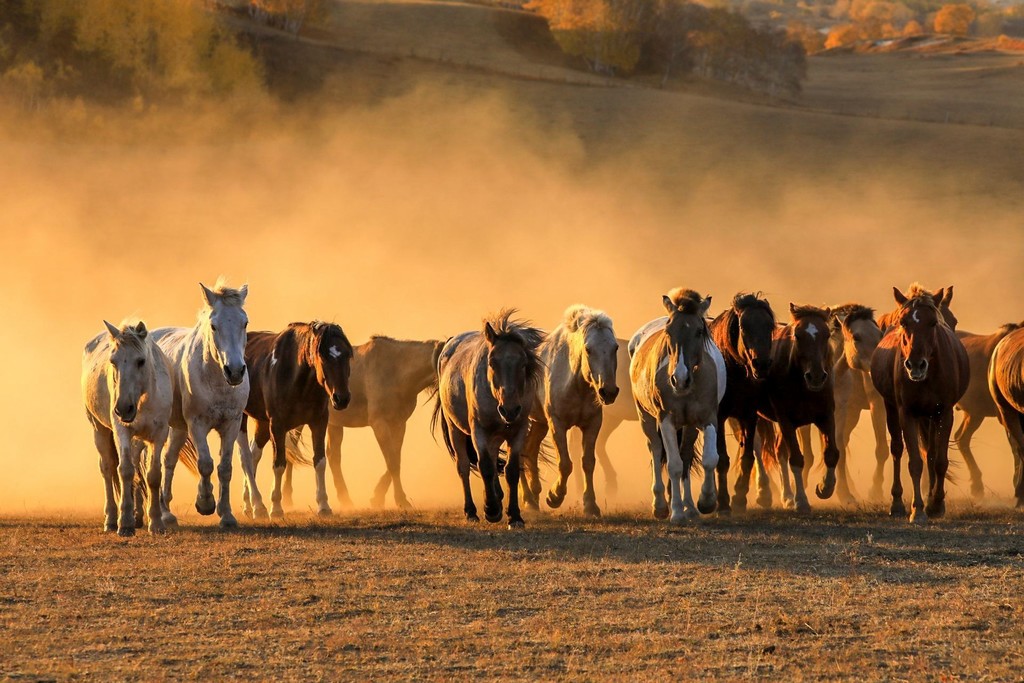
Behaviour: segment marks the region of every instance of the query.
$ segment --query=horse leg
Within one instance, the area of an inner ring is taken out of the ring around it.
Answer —
[[[349,509],[353,507],[341,467],[341,451],[344,435],[344,426],[333,425],[329,422],[327,427],[326,448],[328,466],[331,472],[333,482],[336,492],[336,500],[340,508]],[[390,484],[390,474],[386,471],[378,484],[378,488],[386,479]]]
[[[660,422],[659,426],[661,439],[666,457],[668,473],[670,483],[671,509],[671,517],[670,521],[674,524],[681,524],[694,516],[695,512],[691,497],[688,508],[682,496],[683,479],[688,478],[684,470],[684,465],[681,455],[678,431],[671,416],[667,414]]]
[[[848,467],[848,453],[850,436],[860,419],[861,407],[851,401],[842,406],[842,413],[839,406],[836,407],[836,421],[835,425],[836,441],[839,452],[839,460],[837,466],[837,492],[840,503],[844,505],[853,505],[856,501],[852,488],[852,482]],[[822,432],[821,437],[823,454],[827,446],[825,436]]]
[[[178,522],[175,515],[170,510],[170,504],[173,498],[172,491],[173,476],[180,452],[188,437],[187,429],[183,427],[170,427],[168,445],[163,456],[163,463],[161,499],[162,518],[165,526],[176,526]]]
[[[236,420],[228,420],[217,427],[217,431],[220,437],[220,450],[217,468],[219,489],[216,510],[220,519],[219,524],[221,528],[236,528],[238,524],[231,507],[230,490],[230,484],[233,472],[232,463],[234,448],[240,432],[241,419]]]
[[[767,438],[760,438],[761,444],[758,448],[757,441],[756,427],[754,439],[755,447],[755,468],[758,490],[757,504],[764,509],[770,509],[773,503],[772,484],[771,479],[764,464],[764,448],[771,444],[771,440]],[[779,461],[781,465],[784,462],[780,459]],[[769,423],[759,423],[765,425]]]
[[[195,506],[198,513],[205,516],[213,514],[216,509],[216,503],[213,491],[212,476],[214,466],[207,439],[210,428],[196,419],[189,421],[189,435],[197,453],[197,467],[200,478]]]
[[[117,472],[120,485],[120,506],[117,532],[118,536],[131,536],[135,534],[134,496],[135,462],[139,459],[134,455],[133,450],[140,447],[137,440],[133,439],[127,427],[117,422],[114,429],[118,458]]]
[[[505,468],[506,481],[509,491],[507,506],[508,529],[522,529],[526,526],[521,514],[519,499],[519,492],[521,461],[523,449],[528,436],[529,426],[525,426],[509,443],[508,459]]]
[[[795,497],[794,490],[791,485],[789,458],[790,449],[784,440],[780,430],[775,444],[782,484],[782,507],[788,509],[795,509]]]
[[[531,419],[523,454],[521,458],[521,478],[523,503],[529,510],[539,511],[539,498],[542,486],[539,474],[539,455],[543,440],[548,431],[548,424],[546,419],[535,420]]]
[[[273,467],[275,480],[271,498],[271,510],[270,515],[272,519],[282,519],[284,515],[282,504],[282,482],[287,462],[286,450],[287,446],[287,429],[277,425],[272,418],[268,424],[273,445],[274,458]]]
[[[165,526],[161,516],[160,495],[162,454],[167,438],[167,431],[163,430],[147,447],[148,460],[146,464],[145,475],[149,498],[147,515],[148,519],[148,529],[151,534],[165,532]]]
[[[570,458],[582,463],[582,459],[584,450],[582,430],[570,429],[567,434],[569,448]],[[575,490],[582,494],[584,490],[584,479],[582,467],[573,469],[572,474]]]
[[[241,417],[239,430],[236,440],[239,451],[239,459],[243,475],[242,480],[242,497],[243,513],[247,518],[253,519],[252,497],[250,482],[253,478],[251,475],[252,471],[252,452],[249,446],[247,433],[248,417],[243,413]]]
[[[133,442],[132,456],[134,469],[136,473],[136,480],[133,485],[134,505],[134,525],[136,529],[140,529],[145,528],[145,505],[146,487],[144,477],[145,470],[143,460],[146,450],[146,442],[140,441],[136,438]]]
[[[593,517],[600,517],[601,511],[596,501],[596,495],[594,485],[594,473],[596,462],[596,444],[601,428],[602,417],[601,412],[597,412],[595,417],[591,421],[580,428],[583,443],[582,468],[584,477],[583,498],[583,506],[584,514]]]
[[[982,479],[982,474],[971,449],[971,441],[973,436],[980,427],[984,420],[984,415],[976,418],[964,410],[962,420],[957,430],[954,438],[958,448],[962,454],[969,471],[971,480],[971,493],[974,498],[981,498],[984,494],[984,487]]]
[[[889,456],[887,432],[887,408],[879,396],[870,406],[870,415],[875,441],[875,465],[869,497],[875,501],[881,501],[883,496],[884,468]]]
[[[286,462],[282,485],[282,507],[289,509],[294,509],[293,490],[293,479],[294,463],[290,461]]]
[[[718,463],[716,468],[718,489],[717,509],[720,515],[727,515],[731,514],[730,494],[728,488],[728,473],[730,466],[730,459],[726,445],[725,426],[725,417],[719,417],[717,427],[716,441],[718,458]]]
[[[602,427],[598,434],[595,449],[597,461],[601,466],[605,482],[605,493],[607,498],[615,498],[617,495],[617,473],[611,461],[607,451],[607,445],[611,434],[621,421],[610,424],[606,423],[602,416]]]
[[[652,458],[653,483],[652,487],[653,499],[653,512],[656,519],[666,519],[669,514],[669,507],[665,497],[665,488],[662,478],[662,474],[664,459],[664,447],[662,437],[656,419],[638,407],[640,417],[641,427],[647,440],[648,448]]]
[[[814,463],[814,458],[811,427],[810,425],[806,425],[798,429],[798,435],[804,460],[804,466],[805,472],[809,475]],[[804,486],[806,487],[809,481],[809,476],[804,477]]]
[[[742,455],[741,460],[741,470],[735,485],[734,505],[737,511],[744,512],[747,507],[747,495],[749,490],[750,478],[755,462],[755,454],[754,441],[756,433],[758,417],[746,418],[740,421],[742,433],[741,440]]]
[[[456,461],[457,471],[463,487],[464,499],[464,511],[467,521],[474,522],[480,522],[477,513],[477,508],[473,501],[470,483],[471,464],[468,454],[468,436],[459,430],[442,415],[442,428],[449,434],[449,440],[456,455]]]
[[[911,522],[921,523],[927,521],[927,516],[921,490],[921,481],[924,465],[921,454],[920,441],[920,428],[917,418],[910,415],[903,411],[900,416],[908,458],[908,464],[913,490],[913,496],[912,509],[910,517]]]
[[[906,514],[906,508],[902,499],[903,489],[901,479],[901,462],[904,449],[903,434],[898,406],[893,403],[886,401],[885,406],[886,421],[890,439],[890,453],[892,457],[893,471],[893,479],[891,491],[892,500],[890,508],[890,516],[902,516]]]
[[[825,417],[813,423],[821,434],[823,446],[823,459],[825,470],[821,482],[816,486],[815,493],[818,498],[824,500],[830,499],[836,488],[837,477],[836,472],[839,461],[840,451],[836,444],[835,411],[826,411]]]
[[[931,443],[929,451],[929,468],[932,472],[932,479],[926,511],[929,517],[940,518],[945,514],[945,497],[944,486],[946,474],[948,470],[948,453],[950,436],[953,422],[953,408],[945,409],[937,418],[932,418],[931,437]]]
[[[717,502],[717,497],[715,473],[719,460],[717,429],[717,418],[703,428],[703,441],[702,464],[704,476],[700,495],[697,502],[697,509],[704,514],[709,514],[715,510]],[[694,428],[694,441],[698,430]],[[692,452],[692,444],[690,448]]]
[[[567,492],[568,479],[573,469],[568,449],[567,434],[568,426],[553,417],[549,420],[550,431],[558,456],[559,476],[549,489],[546,500],[549,507],[554,508],[560,507],[563,502]]]
[[[243,415],[239,431],[236,440],[239,450],[241,467],[243,472],[244,514],[255,520],[269,520],[269,515],[256,481],[256,471],[262,452],[262,447],[257,447],[257,438],[250,442],[247,435],[247,418]],[[259,434],[261,423],[254,420],[255,430]],[[262,423],[265,432],[267,423]]]
[[[397,507],[408,510],[411,506],[401,485],[401,451],[404,440],[406,425],[405,421],[397,421],[393,423],[385,421],[375,421],[371,426],[376,440],[383,456],[386,467],[386,472],[377,483],[371,502],[372,507],[379,509],[385,507],[385,496],[392,483],[394,484],[394,495]]]
[[[111,532],[117,530],[117,501],[115,491],[115,480],[118,457],[113,432],[108,428],[92,419],[94,438],[94,442],[99,453],[99,463],[100,471],[104,481],[105,498],[104,513],[104,531]]]
[[[497,467],[497,454],[499,449],[496,444],[492,447],[489,437],[478,428],[473,428],[472,442],[478,456],[478,467],[483,480],[485,493],[484,508],[485,519],[489,522],[496,523],[501,521],[503,514],[501,506],[501,499],[498,493],[499,485]]]
[[[322,420],[309,424],[313,448],[313,465],[315,474],[317,511],[320,517],[330,517],[333,513],[328,502],[328,496],[326,486],[326,445],[327,418],[325,414]]]

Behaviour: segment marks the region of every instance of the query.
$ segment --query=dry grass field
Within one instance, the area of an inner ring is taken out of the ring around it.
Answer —
[[[501,526],[467,526],[456,510],[403,514],[365,514],[324,522],[300,516],[284,525],[225,533],[209,526],[186,527],[165,536],[119,540],[100,531],[99,518],[3,518],[0,523],[0,675],[10,680],[214,679],[303,680],[416,678],[424,680],[507,679],[520,680],[663,679],[667,676],[721,680],[767,677],[780,680],[1020,680],[1023,670],[1024,552],[1019,513],[990,513],[954,506],[949,519],[920,528],[889,519],[879,510],[799,516],[766,512],[674,529],[638,513],[613,516],[596,523],[575,517],[534,517],[525,532],[508,532]]]

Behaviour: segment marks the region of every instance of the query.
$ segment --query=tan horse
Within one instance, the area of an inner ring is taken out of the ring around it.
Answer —
[[[416,408],[418,394],[436,385],[436,359],[443,345],[439,340],[412,341],[395,339],[384,336],[374,336],[366,343],[355,347],[349,383],[351,402],[344,411],[331,410],[327,436],[327,461],[332,474],[338,502],[345,509],[353,506],[341,468],[341,450],[345,429],[370,427],[379,445],[387,468],[374,489],[371,507],[384,508],[387,491],[394,482],[394,498],[398,507],[404,509],[411,507],[401,482],[401,458],[407,422]],[[294,464],[308,465],[312,462],[296,448],[290,448],[284,484],[284,506],[292,507],[292,472]]]
[[[105,487],[105,531],[117,530],[119,536],[132,536],[136,527],[142,527],[142,488],[135,486],[136,471],[141,471],[142,452],[146,449],[145,478],[148,489],[149,506],[147,512],[149,531],[155,533],[164,531],[160,505],[161,454],[168,436],[173,393],[169,361],[150,337],[144,323],[116,327],[105,321],[107,331],[95,337],[86,345],[83,357],[82,388],[88,418],[93,427],[95,444],[100,455],[100,468]],[[120,493],[120,517],[117,517],[116,495]]]
[[[530,484],[539,483],[536,471],[541,438],[550,430],[559,458],[559,476],[548,493],[547,504],[556,509],[564,501],[569,477],[572,471],[567,435],[570,429],[577,428],[582,436],[583,447],[582,466],[584,477],[583,497],[585,515],[601,516],[594,489],[593,477],[596,458],[595,449],[603,418],[602,407],[613,403],[619,393],[616,376],[618,343],[615,337],[611,319],[603,312],[579,304],[566,309],[563,322],[549,335],[540,348],[541,360],[544,366],[539,401],[524,458],[524,467],[531,472]],[[533,499],[529,492],[524,488],[528,505]]]
[[[1017,329],[1004,337],[995,348],[987,373],[989,388],[1007,434],[1014,457],[1014,479],[1016,506],[1020,508],[1024,507],[1024,329]]]

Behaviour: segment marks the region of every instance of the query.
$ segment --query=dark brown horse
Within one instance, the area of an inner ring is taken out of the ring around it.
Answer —
[[[798,306],[790,303],[791,322],[774,333],[772,355],[773,363],[761,398],[760,415],[779,425],[779,435],[775,450],[765,449],[764,453],[767,458],[777,451],[782,475],[784,504],[802,512],[810,510],[803,483],[804,461],[796,429],[805,425],[814,425],[822,435],[823,455],[826,471],[822,481],[815,489],[819,499],[829,499],[834,492],[839,454],[835,432],[835,401],[832,371],[833,363],[829,321],[832,311],[812,306]],[[788,469],[792,470],[795,490],[791,490]],[[749,478],[750,469],[746,468],[741,472],[741,479]]]
[[[911,521],[923,522],[930,516],[939,517],[945,512],[944,485],[948,464],[948,449],[953,420],[953,408],[966,392],[970,375],[969,359],[963,345],[943,318],[939,305],[948,296],[940,289],[932,295],[921,289],[911,298],[894,287],[893,292],[899,308],[896,324],[886,333],[872,357],[871,368],[872,382],[885,401],[891,453],[893,457],[892,515],[906,515],[900,478],[900,465],[905,443],[908,454],[908,463],[914,490]],[[921,440],[926,451],[930,485],[927,507],[922,499],[921,480],[923,470]]]
[[[718,511],[727,514],[731,509],[727,480],[730,461],[726,444],[726,420],[733,417],[739,422],[743,464],[749,474],[754,462],[754,449],[760,399],[764,390],[763,383],[772,366],[772,336],[776,328],[775,317],[768,301],[757,294],[740,293],[734,297],[731,307],[716,317],[710,325],[710,335],[724,357],[727,376],[725,394],[718,408],[717,442],[719,458],[717,467],[718,479]],[[739,511],[746,510],[746,498],[750,476],[742,483],[737,483],[736,495],[732,503]],[[762,493],[770,504],[770,491],[765,477]]]
[[[989,365],[994,351],[999,342],[1012,331],[1020,328],[1021,324],[1010,323],[1002,326],[993,334],[984,335],[961,331],[956,331],[967,352],[970,365],[970,381],[966,392],[956,406],[962,411],[963,417],[954,434],[954,440],[966,463],[970,473],[972,496],[981,497],[984,493],[982,475],[974,457],[971,447],[971,439],[986,418],[1000,416],[990,392],[987,379]]]
[[[343,410],[350,402],[349,381],[353,349],[341,327],[335,324],[315,321],[311,323],[292,323],[282,333],[250,332],[247,337],[245,356],[250,375],[250,391],[238,439],[249,502],[255,518],[266,517],[266,511],[255,481],[255,465],[246,435],[247,417],[255,421],[254,446],[261,449],[268,441],[273,440],[275,485],[272,497],[271,517],[282,518],[281,485],[286,466],[287,433],[291,430],[308,424],[312,435],[318,509],[320,515],[330,515],[325,482],[325,441],[330,409]]]
[[[1020,508],[1024,507],[1024,329],[1017,329],[1004,337],[995,348],[988,370],[988,382],[991,394],[998,410],[1012,449],[1014,460],[1014,479],[1016,506]]]
[[[482,332],[469,331],[447,340],[438,359],[438,392],[431,425],[440,423],[445,444],[456,464],[463,486],[465,515],[468,521],[479,521],[470,486],[470,469],[478,469],[485,486],[484,516],[490,523],[502,520],[501,502],[503,495],[498,477],[500,446],[508,444],[508,456],[504,471],[509,491],[507,511],[509,528],[524,528],[519,501],[520,463],[541,381],[543,368],[537,351],[544,338],[543,333],[528,323],[512,319],[514,309],[504,309],[485,320]]]

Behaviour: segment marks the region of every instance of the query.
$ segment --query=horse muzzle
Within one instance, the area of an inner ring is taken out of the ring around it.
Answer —
[[[127,405],[119,405],[114,408],[114,413],[118,420],[124,424],[131,424],[137,416],[137,407],[134,403]]]
[[[912,363],[909,359],[904,362],[904,366],[911,381],[918,382],[924,381],[927,377],[928,371],[928,361],[925,359],[917,363]]]
[[[234,387],[240,385],[244,380],[247,368],[246,364],[242,363],[242,364],[233,366],[229,364],[225,364],[222,368],[226,379],[229,384]]]
[[[811,392],[817,392],[824,389],[828,380],[828,373],[823,373],[819,376],[814,376],[813,373],[808,372],[804,374],[805,385]]]
[[[331,405],[336,410],[344,410],[350,404],[351,394],[349,393],[342,394],[338,392],[331,393]]]
[[[497,411],[499,416],[506,425],[510,425],[518,419],[522,412],[522,406],[506,407],[499,404]]]
[[[610,405],[615,401],[620,391],[618,387],[601,387],[597,392],[600,401],[602,405]]]

